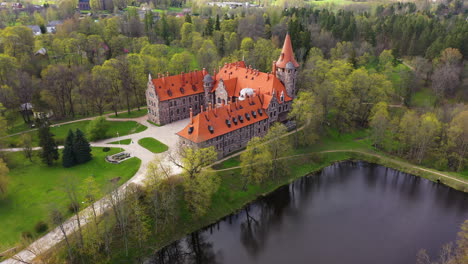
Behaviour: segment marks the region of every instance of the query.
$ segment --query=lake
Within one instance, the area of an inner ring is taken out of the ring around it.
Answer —
[[[468,194],[460,192],[428,180],[374,164],[362,162],[342,162],[330,166],[315,174],[297,180],[254,202],[242,210],[223,219],[211,226],[187,236],[150,256],[144,263],[163,263],[244,264],[303,263],[338,264],[349,263],[364,264],[368,263],[393,264],[416,263],[416,253],[424,247],[432,257],[438,256],[439,251],[444,244],[456,240],[460,225],[468,218]]]

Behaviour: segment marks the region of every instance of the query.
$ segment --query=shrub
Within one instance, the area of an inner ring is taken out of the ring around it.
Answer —
[[[33,237],[32,233],[29,231],[23,231],[21,234],[22,239],[27,240],[32,239]]]
[[[46,231],[47,231],[48,227],[49,226],[45,223],[46,222],[40,221],[37,223],[36,224],[34,228],[37,233],[42,233]]]
[[[72,213],[77,213],[75,212],[79,211],[80,206],[79,203],[75,202],[71,202],[68,207],[69,212]]]
[[[105,147],[101,150],[103,150],[103,152],[109,152],[110,151],[110,147]]]
[[[104,116],[101,116],[94,119],[88,124],[87,129],[87,134],[90,140],[93,141],[105,138],[109,127]]]

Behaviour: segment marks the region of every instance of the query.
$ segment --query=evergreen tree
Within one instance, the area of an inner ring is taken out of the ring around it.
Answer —
[[[62,154],[62,163],[63,167],[68,168],[73,166],[76,164],[76,160],[74,150],[75,140],[74,138],[75,136],[72,130],[69,130],[67,137],[65,141],[64,148]]]
[[[48,120],[41,120],[39,126],[39,144],[42,149],[40,155],[42,162],[50,166],[53,164],[54,160],[58,160],[59,156],[57,145],[53,137],[55,136],[50,132],[50,130]]]
[[[87,162],[91,160],[92,159],[91,148],[89,143],[86,139],[82,131],[78,129],[77,129],[75,134],[74,147],[74,151],[76,162],[76,164],[82,164]]]
[[[190,14],[188,12],[185,16],[185,22],[190,23],[192,23],[192,19]]]
[[[215,28],[215,30],[219,30],[217,31],[221,30],[220,25],[220,19],[219,15],[216,15]]]
[[[205,29],[203,33],[204,36],[211,36],[213,32],[213,21],[211,17],[209,19],[208,17],[207,23]]]

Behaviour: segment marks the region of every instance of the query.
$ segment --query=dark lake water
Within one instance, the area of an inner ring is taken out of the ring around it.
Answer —
[[[341,264],[345,263],[368,264],[395,264],[416,263],[416,254],[423,247],[433,256],[437,256],[443,244],[456,240],[456,235],[462,222],[468,218],[468,194],[462,193],[424,179],[373,164],[344,162],[326,168],[318,174],[302,178],[253,203],[242,211],[227,217],[214,225],[185,237],[151,256],[146,263],[202,263],[206,264],[297,263]]]

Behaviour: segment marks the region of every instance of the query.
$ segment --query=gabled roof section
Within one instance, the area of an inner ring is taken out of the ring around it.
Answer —
[[[274,74],[261,72],[258,70],[253,69],[249,67],[245,67],[245,63],[241,61],[235,63],[225,64],[216,75],[216,80],[223,80],[224,83],[229,96],[239,97],[242,89],[247,88],[253,89],[258,96],[263,94],[267,95],[276,96],[278,102],[282,103],[280,96],[281,92],[285,93],[284,101],[288,102],[292,100],[287,94],[286,90],[283,84]],[[218,83],[216,83],[214,87],[216,88]]]
[[[168,76],[161,76],[158,78],[152,80],[156,92],[158,96],[160,101],[164,101],[191,95],[203,93],[204,91],[203,81],[206,71],[193,71],[195,72],[183,73],[178,75]]]
[[[261,99],[257,96],[253,96],[246,99],[246,100],[226,105],[206,111],[200,113],[194,117],[192,122],[187,125],[184,129],[177,133],[180,136],[190,140],[193,142],[198,143],[220,136],[263,120],[268,119],[268,115],[263,106]]]
[[[281,53],[281,54],[277,62],[276,61],[276,66],[280,68],[286,68],[286,66],[290,66],[288,67],[291,68],[291,64],[296,68],[300,67],[298,63],[295,59],[291,40],[289,33],[286,36]],[[292,63],[288,65],[289,61],[290,62]]]

